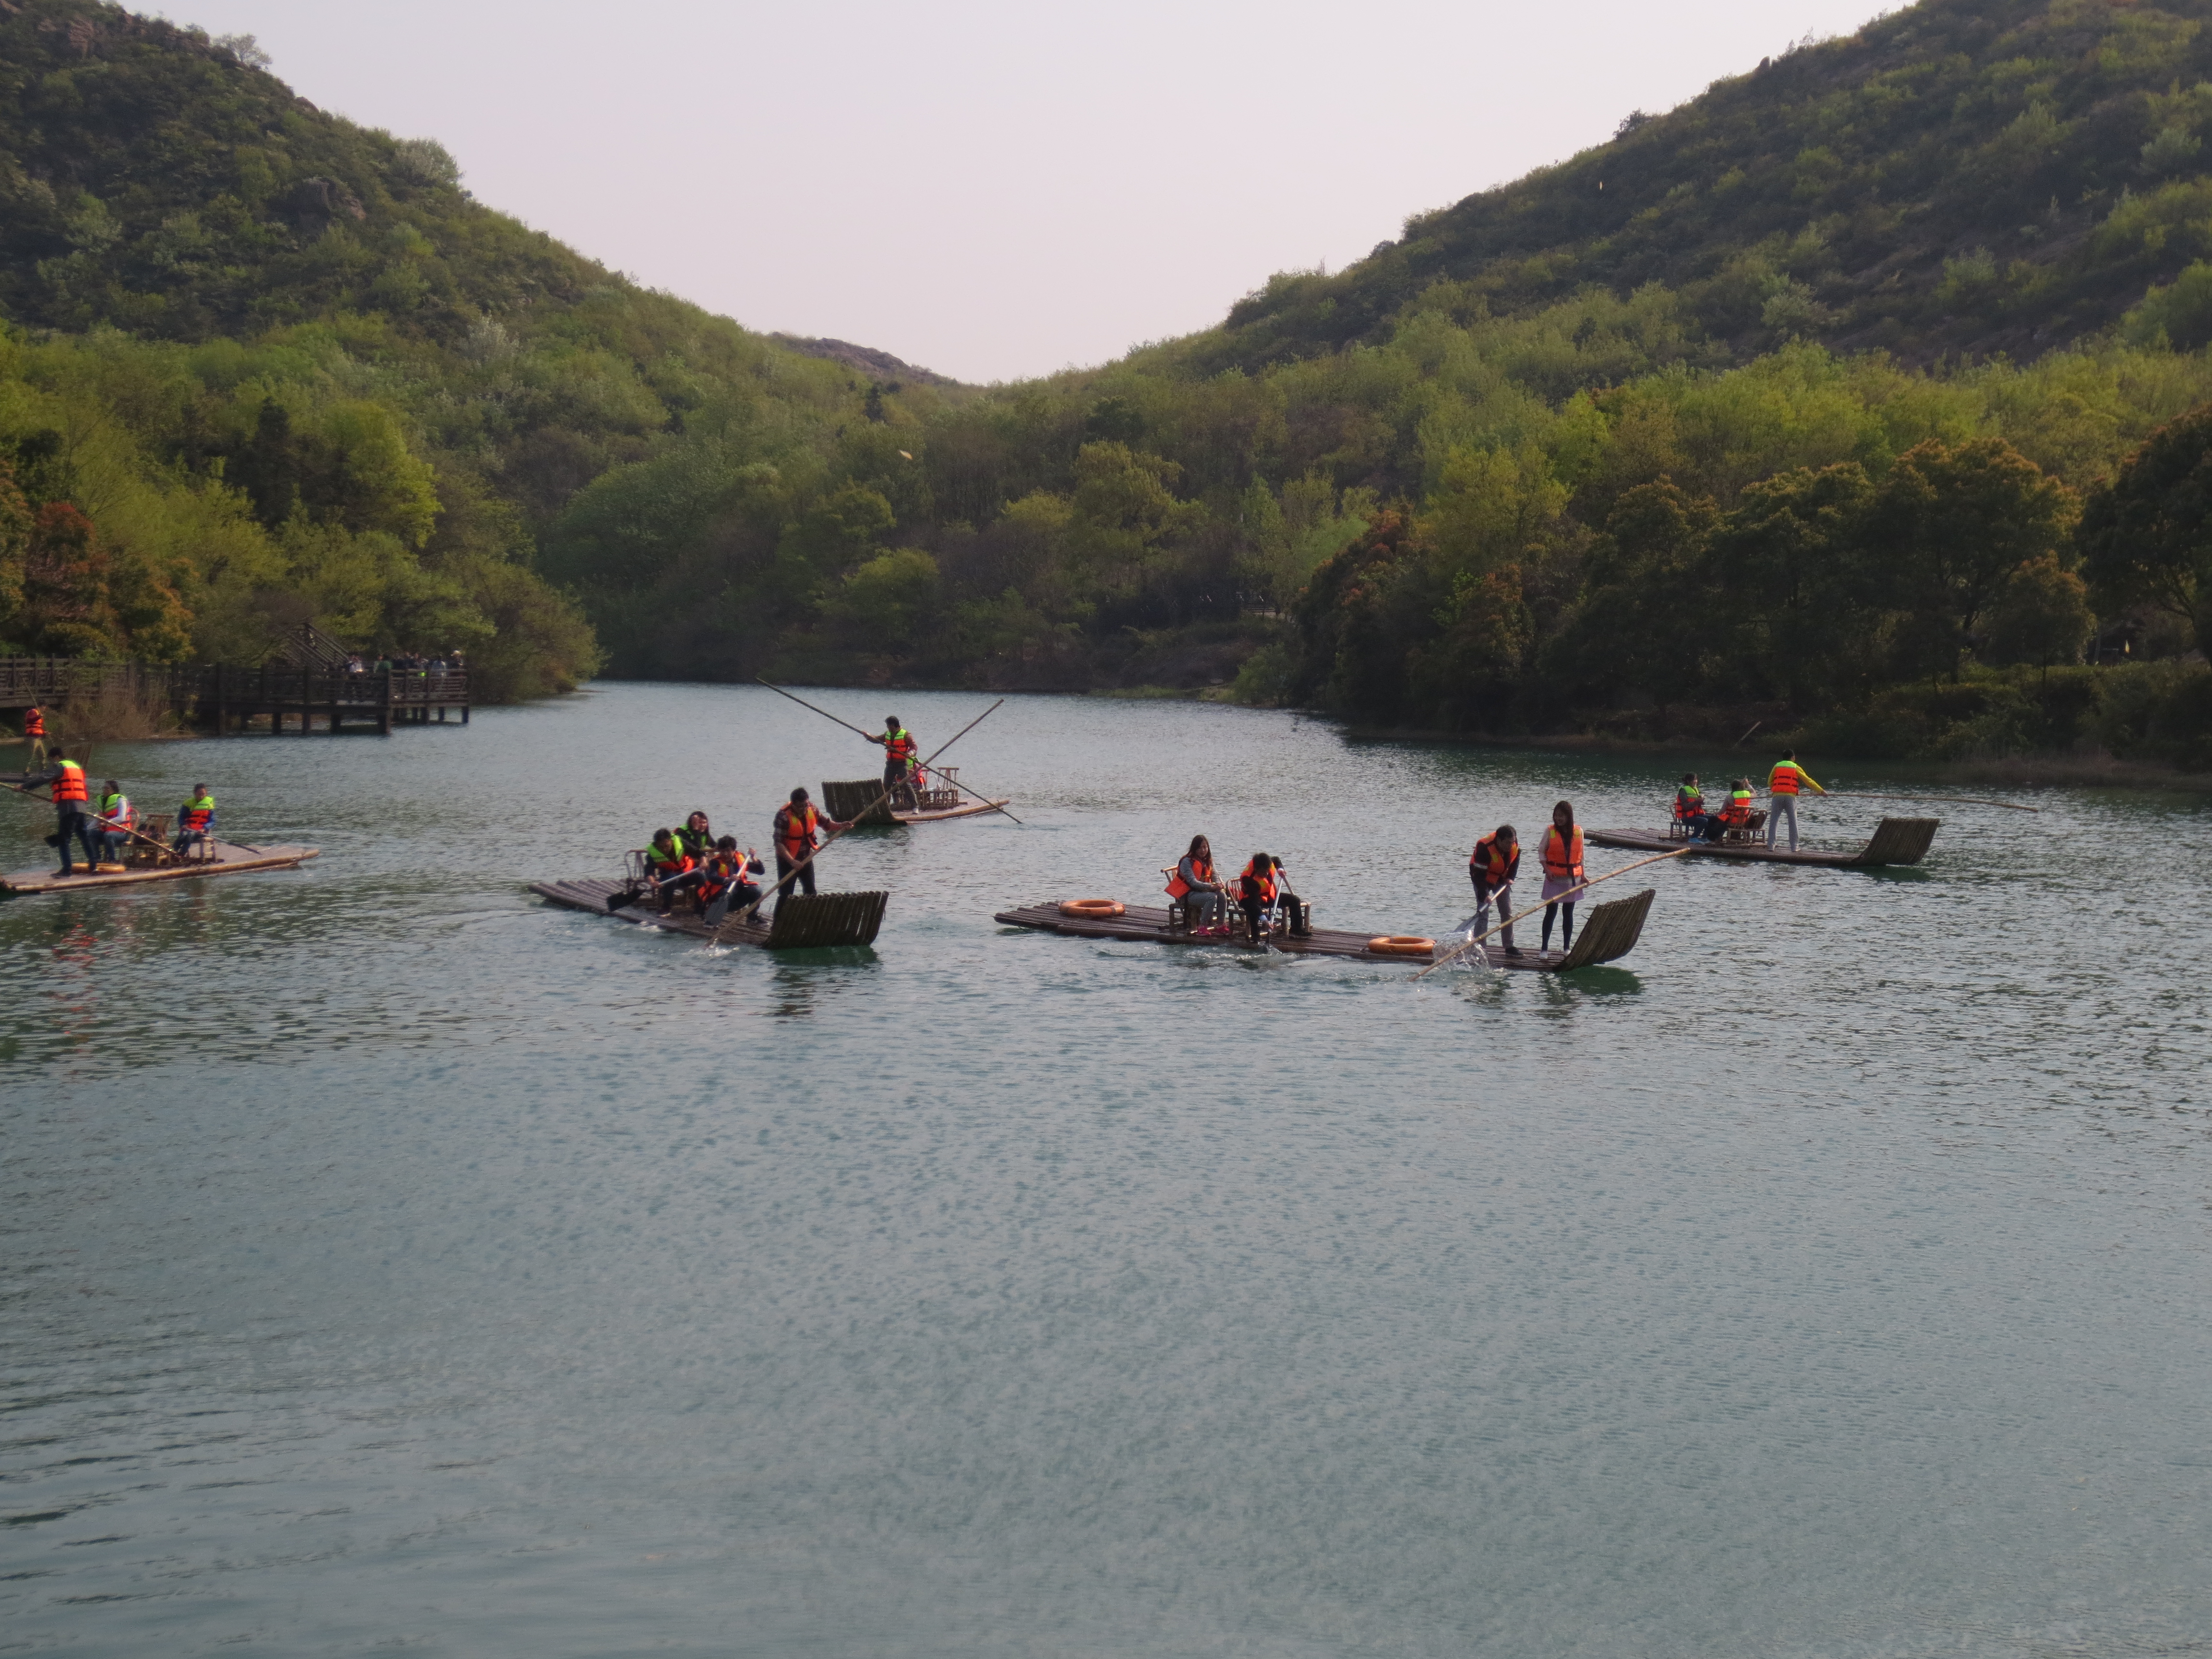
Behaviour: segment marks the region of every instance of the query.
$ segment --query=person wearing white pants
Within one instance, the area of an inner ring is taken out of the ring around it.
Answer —
[[[1785,814],[1789,822],[1789,850],[1795,854],[1799,847],[1798,826],[1795,809],[1801,789],[1810,788],[1815,794],[1827,793],[1796,762],[1794,750],[1787,750],[1771,771],[1769,782],[1770,803],[1766,830],[1766,845],[1771,850],[1776,844],[1778,829]]]

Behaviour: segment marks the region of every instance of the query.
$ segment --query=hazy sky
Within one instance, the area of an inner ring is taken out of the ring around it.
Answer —
[[[217,33],[253,33],[303,97],[364,124],[445,142],[478,198],[637,277],[763,329],[855,340],[966,380],[1007,379],[1109,359],[1137,343],[1204,328],[1276,270],[1341,266],[1399,232],[1403,220],[1606,139],[1631,108],[1665,109],[1808,33],[1849,33],[1880,9],[1865,0],[1705,0],[1693,5],[1594,0],[1544,4],[1121,0],[1112,5],[979,0],[762,5],[749,0],[668,0],[654,8],[554,0],[173,0],[167,15]]]

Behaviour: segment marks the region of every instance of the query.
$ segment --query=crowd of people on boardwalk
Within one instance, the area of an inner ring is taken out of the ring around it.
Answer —
[[[369,659],[358,653],[349,653],[343,671],[350,676],[374,672],[443,673],[466,672],[463,653],[453,650],[427,658],[413,653],[400,653]]]
[[[1697,774],[1686,773],[1677,790],[1673,808],[1674,819],[1692,839],[1719,843],[1731,832],[1747,837],[1759,825],[1753,787],[1750,777],[1739,777],[1733,781],[1726,805],[1717,811],[1707,811]],[[1799,849],[1799,829],[1796,808],[1800,794],[1807,789],[1822,796],[1828,793],[1796,762],[1795,750],[1789,750],[1771,769],[1768,781],[1769,805],[1765,819],[1765,847],[1774,848],[1781,823],[1789,824],[1789,850],[1794,853]]]

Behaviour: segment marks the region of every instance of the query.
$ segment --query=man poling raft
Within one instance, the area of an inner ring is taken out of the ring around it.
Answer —
[[[1801,789],[1809,788],[1817,794],[1827,793],[1796,762],[1794,750],[1786,750],[1771,771],[1768,784],[1770,797],[1769,814],[1766,828],[1766,845],[1770,849],[1775,846],[1779,822],[1786,814],[1790,826],[1790,851],[1797,852],[1799,842],[1796,806]]]
[[[1512,825],[1503,824],[1478,841],[1470,856],[1469,874],[1477,899],[1478,909],[1460,931],[1470,934],[1484,933],[1493,902],[1502,921],[1510,915],[1511,884],[1519,872],[1521,853]],[[1511,923],[1508,921],[1503,927],[1504,949],[1510,957],[1517,957],[1522,954],[1515,943]]]
[[[22,738],[27,746],[25,772],[44,768],[48,764],[46,722],[41,708],[34,705],[26,710],[23,721]]]
[[[887,715],[884,734],[869,738],[886,750],[883,784],[895,811],[902,799],[910,810],[920,805],[912,781],[912,769],[919,752],[917,743],[896,714]]]
[[[835,833],[851,829],[851,823],[823,819],[811,803],[808,792],[804,787],[793,788],[785,805],[777,810],[771,824],[777,861],[778,881],[775,888],[779,907],[796,884],[810,896],[817,892],[813,859],[823,844],[817,841],[817,831],[825,826]]]

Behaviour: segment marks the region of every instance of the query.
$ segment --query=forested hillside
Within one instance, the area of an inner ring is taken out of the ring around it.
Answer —
[[[832,449],[836,430],[886,397],[848,366],[790,351],[671,297],[646,291],[469,198],[453,159],[431,139],[397,139],[319,112],[260,67],[253,48],[80,0],[0,4],[0,642],[19,650],[175,659],[258,658],[283,628],[306,616],[362,646],[467,650],[489,695],[524,695],[573,684],[602,659],[582,611],[538,574],[537,544],[582,485],[682,434],[740,443],[755,428]]]
[[[296,613],[361,641],[472,648],[519,693],[571,682],[604,659],[614,674],[1079,688],[1157,684],[1321,706],[1375,726],[1659,736],[1765,725],[1868,754],[1998,753],[2094,744],[2132,754],[2212,761],[2197,584],[2207,556],[2189,412],[2212,398],[2210,0],[1925,3],[1757,69],[1569,162],[1412,222],[1406,240],[1338,276],[1279,276],[1212,330],[1092,370],[976,391],[915,374],[881,350],[811,341],[798,350],[634,286],[471,200],[435,143],[366,131],[307,107],[241,49],[81,0],[3,6],[0,434],[23,497],[0,512],[17,588],[0,585],[0,636],[43,647],[237,655]]]

